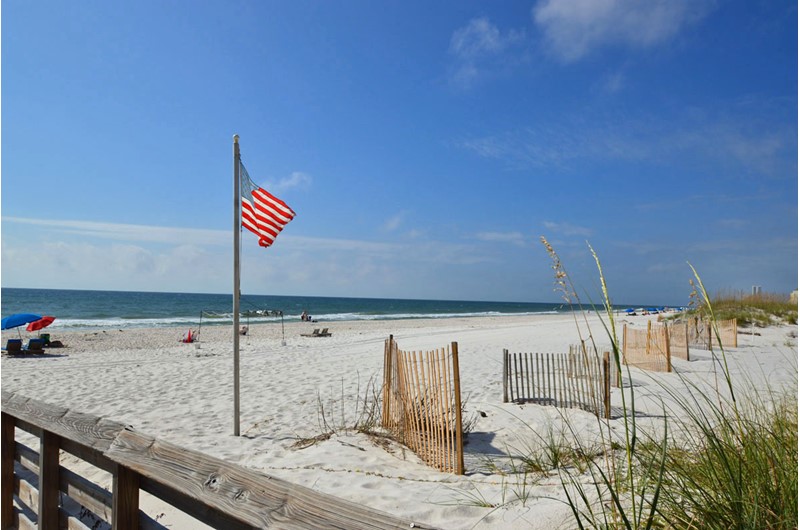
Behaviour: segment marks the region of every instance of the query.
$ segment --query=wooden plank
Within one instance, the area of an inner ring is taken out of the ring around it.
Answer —
[[[604,352],[603,361],[603,393],[604,415],[606,419],[611,419],[611,381],[610,377],[611,371],[610,352]]]
[[[525,378],[523,382],[523,387],[525,390],[525,395],[528,400],[532,396],[531,387],[531,365],[530,361],[531,353],[524,354],[525,364]]]
[[[39,492],[38,515],[38,525],[40,530],[57,530],[59,523],[59,456],[59,436],[46,430],[41,438],[39,468]]]
[[[508,377],[509,373],[508,358],[508,350],[503,348],[503,403],[508,403]]]
[[[463,446],[461,408],[461,394],[460,375],[458,355],[458,346],[457,342],[452,342],[451,346],[453,373],[453,387],[455,403],[454,405],[456,417],[456,425],[455,429],[456,437],[456,474],[463,475],[465,471],[464,467]]]
[[[71,440],[101,452],[107,449],[111,444],[118,432],[126,426],[120,423],[106,420],[87,414],[81,413],[15,394],[3,390],[2,395],[2,405],[3,411],[21,420],[41,429],[45,429],[67,440]]]
[[[372,528],[409,528],[411,523],[328,495],[323,494],[190,450],[128,430],[123,430],[108,452],[108,457],[140,474],[140,489],[155,495],[201,521],[214,527],[233,528],[261,527],[291,521],[299,526],[309,527]]]
[[[3,411],[0,415],[0,524],[4,529],[12,526],[13,516],[14,462],[15,456],[15,421],[13,417]]]
[[[30,514],[25,512],[21,510],[16,507],[14,507],[13,519],[12,528],[23,530],[37,530],[37,526],[35,522],[30,519]]]
[[[124,466],[118,466],[113,478],[113,494],[112,527],[116,530],[134,530],[138,529],[139,516],[139,477],[137,473]]]

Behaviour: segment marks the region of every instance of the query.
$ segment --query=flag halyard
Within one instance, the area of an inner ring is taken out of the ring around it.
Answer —
[[[240,163],[241,176],[242,226],[252,232],[259,237],[259,245],[263,247],[269,247],[282,230],[295,216],[295,212],[284,202],[257,185],[251,180],[243,164]]]

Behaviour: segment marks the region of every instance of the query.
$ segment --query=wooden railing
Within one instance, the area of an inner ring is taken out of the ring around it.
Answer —
[[[87,528],[86,519],[97,521],[98,527],[111,525],[115,530],[166,528],[139,509],[140,490],[149,493],[205,524],[215,528],[234,529],[279,527],[288,528],[394,529],[426,528],[418,523],[375,511],[360,505],[318,492],[142,434],[120,423],[63,408],[4,391],[2,395],[0,511],[2,528],[38,528],[42,530],[61,528]],[[60,456],[63,450],[111,474],[114,479],[111,492],[61,466]],[[39,452],[15,441],[17,428],[39,437]]]

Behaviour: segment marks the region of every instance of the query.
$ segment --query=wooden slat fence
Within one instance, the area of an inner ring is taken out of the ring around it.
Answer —
[[[654,327],[648,319],[647,330],[628,329],[627,323],[623,328],[623,363],[650,371],[671,372],[672,368],[670,344],[665,326],[656,324]]]
[[[570,353],[511,353],[507,349],[503,349],[503,401],[521,403],[526,402],[565,408],[578,408],[606,418],[611,417],[611,386],[619,386],[618,372],[609,352],[605,352],[602,359],[594,353],[587,353],[586,348],[579,346],[570,346]]]
[[[689,329],[688,322],[684,321],[674,321],[662,323],[666,330],[669,349],[671,359],[678,358],[689,362]]]
[[[402,443],[407,446],[429,465],[443,471],[464,475],[464,467],[458,346],[455,341],[446,347],[423,352],[400,350],[391,335],[385,342],[383,405],[382,412],[382,425]]]
[[[689,339],[689,343],[693,346],[700,349],[710,350],[719,345],[710,320],[695,317],[688,322]],[[738,324],[737,319],[723,320],[717,322],[717,328],[719,332],[719,337],[723,347],[738,347]]]
[[[142,434],[122,424],[38,401],[3,391],[0,428],[1,465],[0,522],[2,528],[37,528],[44,530],[63,528],[112,527],[117,530],[166,528],[139,510],[139,493],[144,491],[175,507],[201,522],[214,528],[235,529],[270,528],[302,528],[397,529],[424,526],[321,493]],[[59,465],[62,450],[112,474],[113,484],[111,492]],[[18,428],[39,438],[39,451],[32,449],[15,440]]]

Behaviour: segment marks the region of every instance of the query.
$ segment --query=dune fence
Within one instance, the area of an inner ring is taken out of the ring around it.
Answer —
[[[621,383],[616,365],[609,352],[605,352],[602,358],[594,352],[588,351],[585,345],[571,345],[569,353],[511,353],[507,349],[503,349],[503,402],[530,403],[566,408],[578,408],[605,418],[611,418],[611,386],[619,387]]]
[[[669,338],[666,326],[656,324],[654,327],[652,321],[648,321],[646,330],[630,329],[627,324],[623,328],[623,364],[647,370],[661,372],[672,372],[672,363]]]
[[[420,527],[419,523],[395,517],[325,494],[148,436],[120,423],[67,409],[3,391],[1,420],[2,474],[0,498],[0,527],[5,528],[71,529],[160,530],[168,528],[139,508],[140,492],[146,492],[210,527],[227,529],[284,528],[395,529]],[[61,453],[68,453],[89,464],[75,469],[91,470],[93,465],[111,475],[112,491],[61,465]],[[24,431],[38,439],[38,451],[17,440],[17,431]]]
[[[713,345],[719,345],[713,326],[710,320],[695,317],[688,322],[689,341],[694,347],[707,350],[713,350]],[[737,319],[723,320],[717,322],[717,329],[719,333],[719,340],[723,347],[738,347],[738,324]]]
[[[382,406],[382,425],[399,441],[408,447],[429,465],[441,471],[464,475],[464,466],[460,380],[457,343],[453,342],[446,347],[428,351],[401,351],[392,335],[385,341],[384,378]]]

